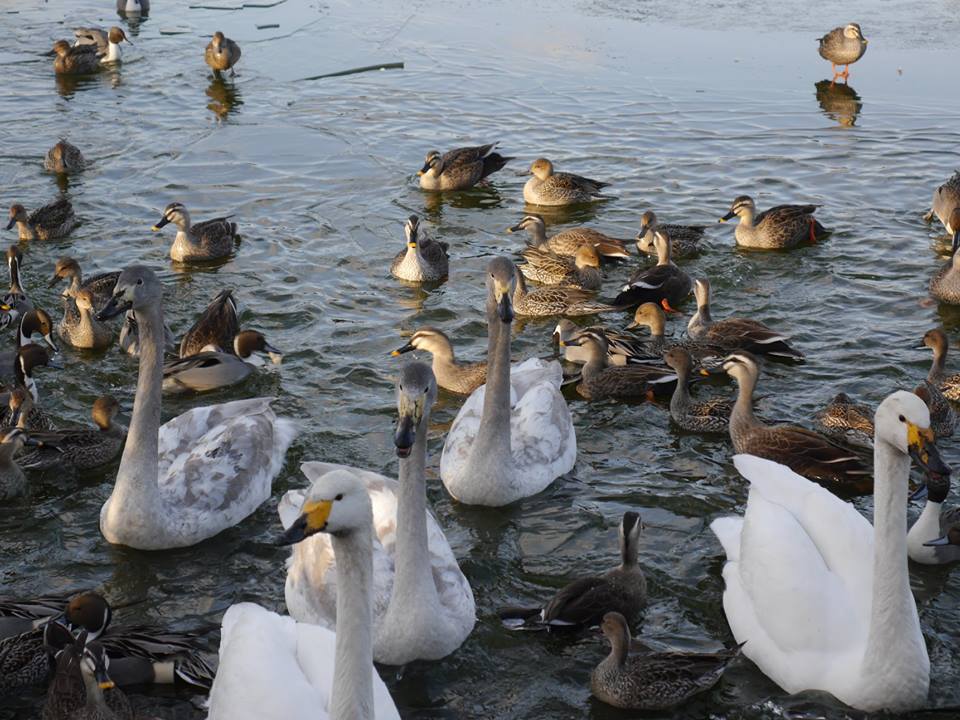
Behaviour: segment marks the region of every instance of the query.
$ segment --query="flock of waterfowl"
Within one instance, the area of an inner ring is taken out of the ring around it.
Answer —
[[[521,264],[504,255],[490,258],[483,278],[488,341],[487,362],[459,363],[450,338],[438,327],[419,327],[393,355],[428,352],[433,364],[412,361],[399,368],[396,390],[398,479],[353,467],[309,460],[300,467],[308,484],[279,500],[280,544],[291,546],[285,590],[287,617],[248,602],[232,606],[223,617],[218,668],[200,651],[196,633],[113,625],[111,608],[98,593],[0,600],[0,692],[49,681],[44,719],[131,718],[122,687],[178,681],[209,690],[210,718],[398,718],[396,709],[372,662],[394,665],[441,659],[460,648],[477,622],[473,591],[426,499],[427,432],[439,389],[466,397],[444,440],[438,472],[448,493],[460,503],[498,508],[538,493],[574,468],[577,458],[577,434],[562,386],[571,382],[585,399],[638,400],[669,397],[669,416],[682,431],[730,434],[736,467],[751,485],[744,516],[716,519],[711,526],[726,553],[724,607],[734,639],[719,653],[653,652],[631,638],[646,605],[646,580],[637,558],[642,519],[626,511],[619,526],[619,564],[604,573],[584,576],[542,603],[500,611],[504,624],[521,627],[600,627],[611,649],[592,674],[590,691],[606,704],[633,709],[668,709],[717,684],[728,665],[744,655],[786,691],[824,690],[856,709],[913,709],[927,704],[929,661],[907,575],[907,557],[925,564],[960,560],[960,516],[942,508],[949,491],[949,471],[940,460],[933,439],[953,435],[960,376],[946,376],[947,338],[936,328],[922,339],[934,354],[932,369],[913,392],[895,391],[874,410],[840,395],[817,416],[818,430],[770,422],[754,414],[753,397],[765,360],[793,363],[805,359],[787,335],[748,317],[712,318],[709,280],[691,277],[676,261],[696,255],[705,227],[660,223],[653,210],[642,214],[636,244],[639,255],[656,254],[656,264],[638,267],[608,302],[597,298],[610,265],[632,257],[627,242],[585,227],[550,234],[537,208],[603,201],[607,183],[558,170],[544,157],[533,162],[522,195],[530,211],[508,231],[528,233]],[[196,407],[161,425],[163,393],[198,393],[244,382],[266,355],[279,363],[280,354],[259,331],[241,328],[231,290],[219,292],[178,345],[164,320],[164,289],[153,269],[140,265],[87,277],[76,258],[62,257],[53,268],[50,286],[66,281],[60,322],[32,302],[19,272],[30,243],[68,236],[77,223],[69,200],[61,198],[32,212],[12,204],[9,223],[22,241],[7,250],[10,290],[3,298],[3,322],[15,330],[15,349],[1,359],[10,384],[1,416],[0,494],[8,504],[28,490],[27,474],[41,468],[96,469],[122,455],[112,493],[101,509],[100,530],[109,542],[155,552],[197,544],[242,521],[267,499],[298,428],[274,413],[266,397]],[[93,405],[94,427],[60,425],[48,412],[33,373],[56,360],[58,339],[75,347],[102,350],[115,344],[112,319],[122,317],[119,347],[139,360],[139,372],[129,429],[116,424],[120,403],[106,395]],[[737,218],[736,245],[753,250],[783,250],[823,240],[830,232],[814,217],[815,205],[780,205],[759,213],[751,197],[739,196],[721,220]],[[172,202],[152,229],[177,226],[169,257],[186,266],[232,257],[240,240],[238,223],[226,217],[195,223],[183,203]],[[513,161],[486,145],[427,154],[418,182],[426,192],[467,190]],[[404,227],[406,245],[389,266],[392,276],[412,283],[441,283],[456,257],[411,215]],[[122,29],[80,28],[74,45],[55,43],[54,72],[84,74],[121,60]],[[960,173],[935,191],[932,212],[953,236],[954,258],[930,280],[934,298],[960,304]],[[531,358],[511,364],[512,322],[517,315],[559,317],[554,335],[564,362]],[[843,80],[867,47],[858,25],[850,23],[820,38],[820,53]],[[241,48],[218,31],[203,55],[214,72],[233,70]],[[83,152],[61,140],[43,162],[52,173],[83,172]],[[928,476],[914,496],[927,501],[908,533],[906,510],[911,457]],[[693,294],[697,304],[684,338],[665,338],[666,317]],[[726,374],[737,383],[736,397],[703,397],[693,381]],[[839,496],[875,494],[873,525]],[[582,323],[586,317],[633,310],[628,328]],[[120,14],[148,13],[147,0],[117,0]]]

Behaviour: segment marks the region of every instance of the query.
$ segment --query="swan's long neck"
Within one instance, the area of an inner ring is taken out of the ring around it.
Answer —
[[[496,467],[512,459],[511,448],[510,375],[510,344],[511,326],[501,320],[497,312],[495,302],[488,300],[488,373],[481,419],[472,454],[474,459],[480,459],[490,467]]]
[[[343,535],[332,535],[331,540],[337,563],[337,620],[333,684],[330,711],[330,720],[374,720],[372,664],[373,645],[372,638],[373,619],[371,593],[373,570],[371,537],[372,529],[368,523]]]
[[[115,485],[109,502],[108,517],[113,513],[118,513],[118,517],[126,516],[121,523],[128,525],[131,517],[149,523],[158,516],[162,516],[160,509],[161,498],[158,487],[158,438],[161,416],[161,401],[164,336],[162,306],[158,303],[135,311],[135,316],[139,329],[140,351],[138,380],[131,421]]]
[[[922,672],[924,682],[928,682],[929,662],[920,627],[915,602],[910,588],[907,561],[907,484],[910,468],[910,457],[878,438],[875,444],[874,537],[873,588],[868,638],[861,672],[864,678],[880,687],[903,687],[905,683],[916,688],[912,681]]]
[[[397,517],[396,556],[396,572],[390,604],[392,609],[400,613],[399,619],[413,615],[420,606],[435,606],[436,591],[428,552],[428,533],[426,515],[425,464],[429,413],[425,412],[415,433],[415,441],[408,458],[401,459],[399,465],[399,491]]]

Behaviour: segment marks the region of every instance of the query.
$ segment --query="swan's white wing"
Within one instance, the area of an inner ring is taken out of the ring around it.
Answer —
[[[291,421],[277,418],[270,406],[271,398],[258,398],[195,408],[167,422],[159,429],[158,440],[159,463],[158,485],[164,500],[177,515],[171,520],[181,524],[183,534],[208,536],[237,523],[250,514],[270,495],[272,481],[281,469],[286,451],[296,434],[296,427]]]
[[[725,570],[724,608],[736,641],[746,643],[743,652],[773,680],[792,693],[806,688],[834,688],[846,669],[857,672],[866,642],[872,580],[872,527],[851,506],[780,464],[741,454],[735,457],[736,467],[752,484],[739,536],[739,553],[729,553]],[[712,526],[725,547],[736,544],[737,521],[719,520]]]
[[[332,691],[335,648],[335,634],[325,628],[296,622],[291,618],[278,615],[252,603],[242,603],[230,607],[223,617],[219,668],[210,693],[208,719],[214,720],[286,720],[303,715],[307,707],[312,718],[327,718]],[[374,686],[375,717],[379,720],[400,719],[390,694],[370,663]]]

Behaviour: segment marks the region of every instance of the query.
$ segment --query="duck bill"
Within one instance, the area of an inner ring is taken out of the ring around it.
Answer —
[[[731,211],[720,218],[719,218],[718,222],[725,222],[733,218],[736,214],[732,211]]]
[[[52,288],[56,286],[62,279],[59,275],[54,274],[48,283],[48,288]]]
[[[934,434],[931,428],[922,430],[912,423],[908,423],[908,447],[909,453],[919,467],[929,473],[949,476],[951,471],[949,467],[942,460],[934,442]]]
[[[394,357],[413,351],[415,349],[412,343],[408,343],[401,347],[392,351],[391,351],[390,355]]]
[[[959,230],[953,234],[952,245],[952,250],[955,254],[960,246],[960,230]]]
[[[524,225],[521,223],[514,226],[508,227],[506,231],[508,233],[515,233],[524,230]]]
[[[943,536],[941,537],[924,543],[924,546],[933,547],[947,546],[951,544],[949,536]]]
[[[18,407],[12,410],[10,418],[10,424],[13,428],[18,426],[21,415],[21,409]],[[26,436],[25,438],[25,445],[26,443]]]
[[[59,353],[59,348],[53,340],[49,333],[43,336],[45,341],[54,353]]]
[[[282,363],[283,357],[282,351],[273,346],[268,343],[264,343],[264,348],[272,363],[278,365]]]
[[[508,292],[504,291],[500,293],[497,303],[497,313],[503,323],[510,323],[514,318],[514,313],[511,300]]]
[[[105,320],[110,319],[132,308],[132,302],[122,302],[116,297],[111,297],[106,306],[95,315],[98,320]]]
[[[6,229],[9,230],[13,228],[16,222],[16,218],[11,218],[6,226]]]
[[[417,172],[417,177],[422,176],[426,174],[431,168],[431,166],[427,163],[428,164],[424,164],[422,168],[418,171]]]
[[[646,235],[649,229],[649,226],[645,224],[642,224],[636,237],[637,240],[642,240]]]
[[[108,677],[106,668],[98,663],[94,675],[100,689],[105,690],[113,689],[115,687],[115,683]]]
[[[155,224],[150,229],[154,231],[158,231],[170,222],[165,215]]]

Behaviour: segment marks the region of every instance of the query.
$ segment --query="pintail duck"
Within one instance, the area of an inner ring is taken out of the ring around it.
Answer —
[[[204,55],[205,62],[217,73],[227,70],[231,70],[231,76],[235,76],[234,66],[239,60],[241,56],[240,46],[234,41],[225,37],[222,32],[216,31],[206,47]]]
[[[607,341],[602,334],[584,331],[571,340],[569,344],[579,344],[586,347],[589,353],[588,358],[581,371],[581,380],[577,386],[578,393],[588,400],[613,399],[650,399],[655,391],[669,392],[678,376],[666,368],[649,365],[631,364],[624,366],[610,366],[607,361],[608,351]]]
[[[0,410],[0,430],[15,427],[27,431],[32,434],[36,432],[53,430],[55,424],[52,418],[40,408],[35,406],[35,400],[28,390],[22,385],[0,395],[6,402],[6,406]],[[26,464],[19,463],[19,456],[17,462],[26,468]],[[56,450],[52,446],[49,450]]]
[[[527,230],[532,247],[546,249],[560,256],[574,256],[579,248],[584,245],[592,245],[599,255],[606,258],[629,258],[625,240],[610,237],[591,228],[574,228],[565,230],[547,238],[545,222],[541,215],[531,213],[524,216],[518,224],[507,229],[508,234]]]
[[[411,214],[404,226],[407,247],[396,255],[391,265],[391,275],[399,279],[414,282],[433,282],[443,280],[448,276],[449,266],[448,244],[421,235],[419,229],[419,217]]]
[[[20,347],[33,344],[33,337],[38,334],[54,354],[60,351],[52,337],[53,323],[49,315],[42,309],[33,309],[20,316],[14,348],[6,351],[0,351],[0,381],[7,382],[15,382],[16,378],[14,364],[17,359],[17,352]]]
[[[374,536],[372,585],[373,597],[373,659],[389,665],[402,665],[417,660],[438,660],[457,650],[475,627],[476,609],[472,590],[426,502],[426,463],[430,414],[437,397],[437,386],[428,365],[414,361],[402,367],[396,385],[397,421],[394,439],[400,469],[396,480],[363,469],[324,463],[306,462],[301,468],[311,481],[310,489],[286,493],[278,508],[288,542],[297,543],[287,564],[286,604],[293,618],[340,630],[344,625],[344,607],[333,598],[341,583],[347,582],[339,548],[324,535],[298,542],[316,528],[307,520],[318,499],[331,496],[316,492],[338,477],[365,488],[373,507],[372,528],[366,528],[366,543]]]
[[[163,391],[167,393],[205,392],[222,388],[242,382],[257,368],[263,365],[264,361],[260,355],[267,355],[274,364],[280,364],[283,355],[279,350],[268,343],[262,333],[252,330],[243,330],[235,336],[232,346],[233,353],[218,351],[205,351],[166,362],[163,369]]]
[[[10,278],[10,286],[8,292],[2,297],[2,303],[7,309],[6,311],[11,320],[15,320],[34,308],[32,301],[28,298],[22,286],[20,276],[20,268],[22,261],[22,253],[16,245],[11,245],[7,251],[7,261]]]
[[[639,252],[656,255],[657,251],[654,240],[657,230],[663,230],[669,237],[671,241],[671,253],[673,257],[686,258],[695,256],[699,251],[699,243],[705,232],[705,227],[673,224],[661,224],[653,211],[649,210],[642,213],[640,229],[636,237],[636,245]]]
[[[75,41],[75,46],[95,46],[101,64],[120,62],[122,58],[122,51],[119,43],[126,42],[132,45],[122,29],[114,25],[108,30],[92,27],[74,29]]]
[[[112,296],[113,290],[120,273],[118,271],[99,273],[85,279],[78,261],[66,255],[58,259],[55,265],[54,273],[47,286],[52,288],[65,279],[71,281],[61,294],[65,298],[75,298],[81,289],[89,290],[93,296],[94,307],[98,311],[104,307]]]
[[[232,349],[234,339],[240,331],[238,312],[232,289],[226,289],[219,292],[197,320],[183,336],[180,346],[180,357],[187,357],[205,351],[212,350],[228,352]]]
[[[427,153],[424,165],[418,172],[420,187],[426,190],[462,190],[469,189],[488,176],[502,169],[507,162],[514,159],[491,151],[496,147],[496,143],[481,146],[460,148],[441,154],[436,149]]]
[[[25,475],[14,458],[20,453],[25,444],[33,442],[27,432],[19,428],[13,427],[2,431],[3,435],[0,439],[0,499],[7,500],[24,495],[27,490],[27,483]]]
[[[690,338],[719,346],[729,351],[736,350],[746,350],[753,354],[795,361],[803,361],[804,355],[790,345],[788,336],[774,331],[759,321],[746,318],[727,318],[714,323],[710,311],[710,284],[706,278],[696,279],[694,286],[694,291],[697,302],[697,311],[688,323],[687,331]]]
[[[131,311],[127,311],[124,316],[124,320],[121,326],[118,343],[122,351],[134,357],[139,357],[140,349],[139,327],[135,314]],[[178,346],[171,330],[165,321],[163,329],[164,335],[163,350],[165,354],[176,355],[178,351]]]
[[[37,402],[39,395],[33,373],[38,366],[52,366],[51,357],[47,350],[37,344],[29,344],[19,347],[13,364],[14,368],[15,384],[14,391],[19,388],[23,388],[31,397],[33,402]],[[0,408],[0,427],[11,425],[9,411],[6,405],[10,398],[4,394],[0,394],[0,400],[3,404]],[[52,429],[52,423],[48,418],[42,423],[35,423],[31,420],[28,424],[29,429]]]
[[[191,217],[184,205],[178,202],[172,202],[164,209],[162,218],[151,228],[156,232],[169,223],[173,223],[179,228],[170,251],[170,258],[176,262],[187,262],[219,260],[230,256],[240,238],[237,232],[237,224],[229,220],[229,216],[191,224]]]
[[[593,245],[585,244],[578,249],[572,261],[567,257],[536,247],[527,247],[522,254],[527,263],[517,265],[526,278],[549,285],[558,285],[592,291],[599,290],[603,280],[600,270],[600,258]]]
[[[849,65],[855,63],[862,57],[866,50],[868,42],[863,36],[859,24],[851,23],[844,26],[835,28],[818,39],[820,56],[832,63],[833,81],[841,77],[845,82],[849,75]],[[837,72],[837,65],[845,65],[843,72]]]
[[[487,383],[468,397],[447,433],[440,464],[441,479],[450,494],[462,503],[499,507],[541,492],[559,477],[572,469],[576,459],[576,436],[569,408],[560,391],[562,371],[559,363],[532,358],[512,367],[510,363],[511,324],[514,317],[513,303],[514,287],[522,282],[522,277],[507,257],[495,257],[488,263],[486,277],[486,312],[488,327]]]
[[[532,163],[529,173],[533,175],[526,183],[523,190],[524,201],[529,205],[560,206],[591,202],[603,198],[601,191],[610,184],[594,180],[574,174],[562,172],[555,172],[552,162],[545,158],[539,158]]]
[[[954,236],[960,229],[960,217],[954,217],[953,213],[960,205],[960,171],[956,171],[952,177],[942,184],[934,191],[930,210],[923,218],[930,223],[935,216],[940,221],[949,235]]]
[[[43,720],[134,720],[134,712],[125,694],[118,688],[108,672],[109,660],[105,649],[99,641],[88,639],[87,632],[81,632],[78,637],[57,652],[56,671],[49,688],[43,712]]]
[[[513,296],[513,308],[517,315],[535,317],[562,315],[573,316],[581,316],[613,311],[619,308],[592,299],[592,293],[574,288],[547,286],[528,291],[525,281],[518,268],[514,266],[516,284]]]
[[[487,363],[483,362],[465,364],[457,362],[449,337],[441,331],[431,327],[423,327],[414,332],[405,345],[391,352],[392,357],[416,350],[428,351],[432,356],[432,369],[438,386],[450,392],[463,395],[469,395],[486,382]]]
[[[586,331],[602,334],[607,343],[608,348],[607,363],[612,366],[621,366],[636,362],[655,364],[661,360],[661,356],[650,352],[647,343],[633,335],[596,325],[583,328],[566,318],[562,318],[553,331],[553,339],[563,351],[564,360],[580,364],[588,362],[591,352],[589,347],[571,343],[580,333]]]
[[[61,198],[33,211],[28,215],[24,206],[18,203],[11,206],[9,212],[9,221],[5,229],[9,230],[17,225],[20,240],[43,240],[59,238],[67,235],[79,224],[75,217],[71,203],[65,198]]]
[[[560,590],[543,606],[530,608],[505,608],[499,612],[500,619],[509,627],[516,627],[531,623],[553,626],[569,626],[590,627],[598,625],[606,612],[616,612],[630,619],[631,624],[638,622],[647,602],[646,578],[638,562],[639,539],[643,527],[639,514],[628,510],[623,516],[619,526],[620,564],[602,574],[582,577],[568,584]]]
[[[745,453],[777,462],[788,467],[796,473],[823,485],[832,491],[845,495],[870,494],[873,488],[873,479],[870,471],[859,456],[834,444],[823,435],[801,427],[786,424],[768,425],[756,418],[753,409],[753,395],[759,374],[759,368],[755,357],[746,351],[739,351],[726,357],[723,368],[738,383],[738,392],[729,425],[731,439],[736,454]]]
[[[684,430],[701,433],[724,433],[728,431],[730,417],[734,403],[728,398],[714,398],[706,401],[694,402],[689,393],[688,385],[693,359],[688,351],[680,347],[674,347],[666,352],[664,356],[667,365],[675,371],[677,378],[677,383],[670,401],[670,416],[677,426]]]
[[[920,349],[927,347],[933,351],[933,361],[927,376],[918,389],[925,389],[925,393],[917,392],[929,407],[931,426],[937,439],[952,436],[956,425],[956,414],[941,386],[956,387],[958,376],[947,377],[945,371],[948,343],[945,333],[938,327],[925,332]]]
[[[67,40],[60,40],[55,42],[52,49],[55,56],[53,65],[55,73],[59,75],[82,75],[96,73],[100,68],[100,58],[95,45],[83,45],[71,46]]]
[[[665,336],[666,316],[661,306],[651,302],[640,304],[635,312],[633,321],[626,326],[628,330],[643,327],[649,328],[650,337],[640,345],[646,354],[661,358],[665,352],[675,348],[682,349],[691,355],[699,369],[709,371],[719,370],[727,352],[724,347],[715,343],[687,338],[666,340]]]
[[[73,174],[85,169],[85,160],[80,150],[75,146],[62,139],[47,151],[44,161],[44,168],[50,172],[61,174]]]
[[[718,220],[724,222],[735,217],[740,217],[735,232],[736,244],[741,247],[753,249],[790,249],[803,242],[815,243],[826,237],[830,233],[812,216],[818,207],[814,205],[779,205],[757,214],[754,200],[745,195],[735,198],[728,213]]]
[[[91,415],[96,427],[76,426],[47,431],[35,431],[30,435],[40,445],[29,452],[22,453],[18,459],[21,467],[32,470],[43,470],[66,464],[82,472],[97,468],[114,460],[123,448],[127,428],[114,422],[120,408],[119,404],[112,396],[102,396],[95,401],[92,407]],[[27,396],[21,402],[20,412],[28,411]],[[14,413],[14,423],[19,419],[19,413]]]
[[[635,272],[627,285],[623,287],[614,302],[617,306],[628,307],[647,302],[659,303],[668,311],[674,311],[690,293],[693,282],[688,274],[673,263],[671,237],[661,228],[655,234],[654,242],[658,256],[658,263],[651,268],[642,268]]]
[[[75,298],[67,298],[64,303],[64,314],[58,326],[58,334],[63,341],[72,346],[78,348],[99,350],[110,346],[113,341],[113,332],[108,326],[96,319],[95,297],[92,291],[87,289],[81,289],[77,293]]]
[[[940,268],[930,280],[929,289],[932,296],[939,301],[954,305],[960,305],[960,254],[958,250],[960,246],[960,205],[952,210],[947,222],[947,226],[954,229],[952,242],[951,259]]]
[[[297,432],[293,422],[276,416],[271,406],[272,398],[261,397],[193,408],[161,425],[163,366],[163,288],[155,274],[147,267],[135,265],[122,271],[110,303],[98,315],[98,319],[108,319],[132,309],[142,330],[142,341],[151,345],[140,352],[138,385],[127,440],[112,492],[101,510],[100,529],[107,541],[140,549],[162,549],[191,546],[235,525],[254,512],[270,495],[272,482],[282,468],[284,455]],[[220,477],[220,482],[210,483],[211,477]]]
[[[137,16],[145,16],[149,13],[150,5],[150,0],[117,0],[117,13],[125,17],[130,15]]]
[[[960,561],[960,506],[946,509],[942,507],[950,491],[950,479],[948,474],[928,473],[924,484],[911,496],[911,500],[926,500],[923,510],[908,532],[907,539],[907,548],[910,559],[918,563],[930,565],[943,564]]]
[[[594,696],[611,706],[627,709],[649,711],[670,709],[711,688],[718,683],[730,662],[740,654],[740,647],[715,653],[666,652],[662,653],[630,654],[631,636],[628,622],[620,613],[611,612],[604,615],[601,626],[602,631],[611,647],[610,653],[591,673],[591,691]]]
[[[873,449],[874,423],[874,409],[865,404],[855,402],[846,394],[842,392],[836,395],[827,406],[815,414],[814,423],[819,432],[843,444],[866,449]]]

